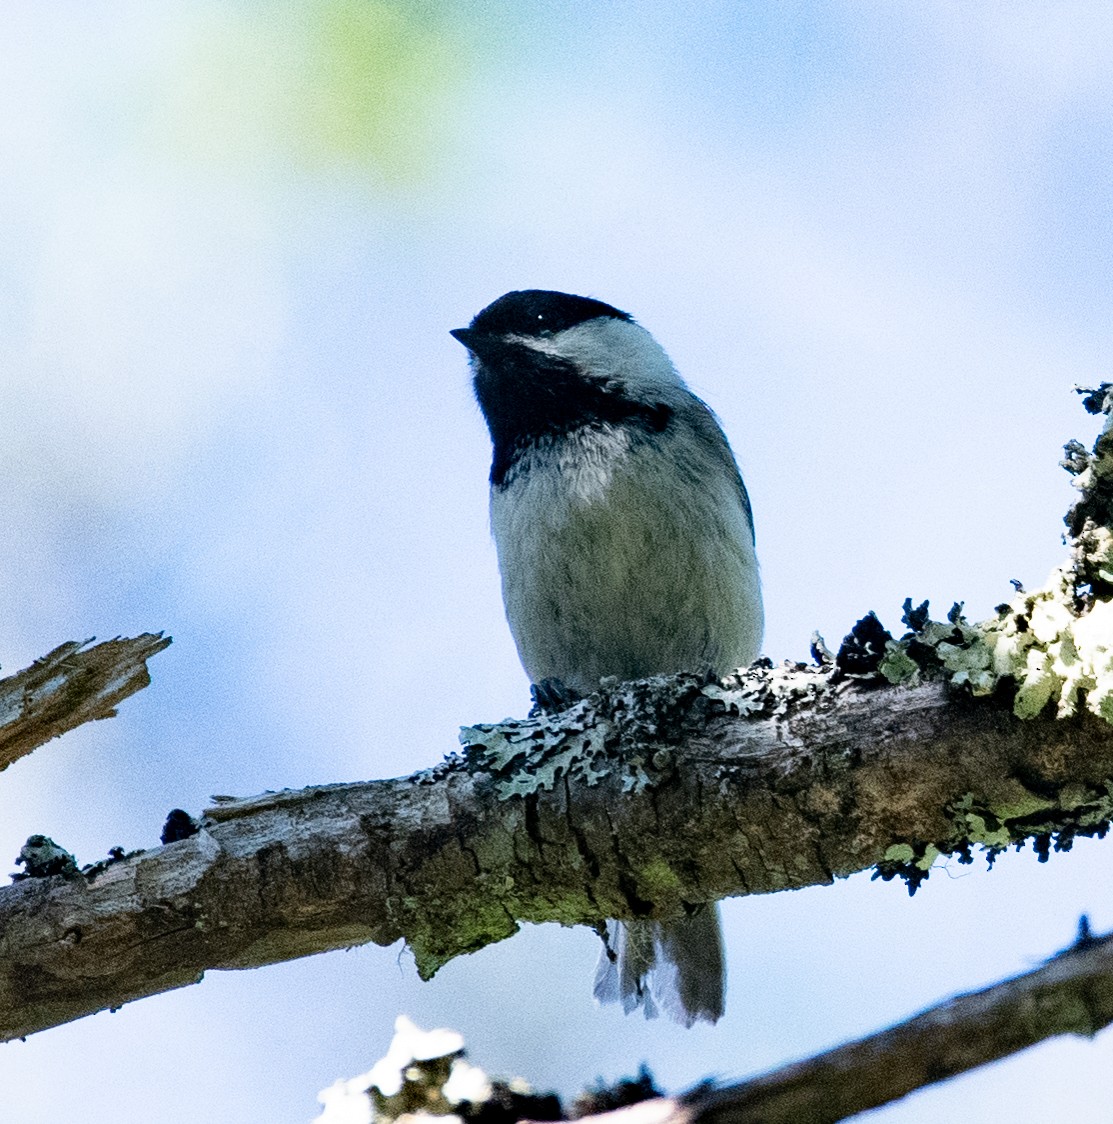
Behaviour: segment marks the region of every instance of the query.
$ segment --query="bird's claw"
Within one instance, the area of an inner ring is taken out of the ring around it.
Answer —
[[[565,710],[580,700],[582,696],[575,690],[566,686],[559,678],[544,678],[539,683],[531,684],[531,695],[533,702],[531,716],[555,713]]]

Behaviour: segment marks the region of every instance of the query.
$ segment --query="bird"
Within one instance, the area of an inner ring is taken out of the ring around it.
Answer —
[[[630,314],[596,298],[549,290],[509,291],[478,312],[467,327],[450,332],[468,351],[474,393],[491,438],[490,514],[507,620],[538,708],[556,711],[597,690],[603,676],[623,681],[684,671],[722,673],[752,663],[761,653],[763,610],[750,500],[734,455],[714,413],[683,381],[663,347]],[[684,1025],[717,1021],[725,1007],[725,969],[718,907],[699,903],[681,920],[609,922],[594,985],[595,998],[653,1018],[660,1010]]]

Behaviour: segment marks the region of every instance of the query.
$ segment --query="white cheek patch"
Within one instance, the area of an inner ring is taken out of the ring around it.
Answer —
[[[504,337],[505,342],[528,348],[539,353],[568,361],[580,370],[597,378],[619,380],[629,388],[650,395],[681,388],[685,385],[666,354],[650,333],[637,324],[617,319],[597,318],[548,336],[509,334]]]
[[[535,351],[553,355],[564,355],[564,351],[556,344],[554,337],[541,337],[516,334],[508,334],[502,338],[508,343],[529,348]]]
[[[662,396],[668,398],[687,389],[668,356],[648,331],[634,323],[615,319],[596,319],[566,330],[545,341],[551,345],[547,350],[568,360],[581,369],[599,377],[620,382],[633,397],[656,398]]]

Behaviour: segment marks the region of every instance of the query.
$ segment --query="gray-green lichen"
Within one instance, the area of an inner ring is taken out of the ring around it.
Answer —
[[[613,679],[601,681],[601,691],[559,713],[462,728],[459,736],[468,759],[494,775],[501,800],[551,790],[563,777],[592,785],[619,771],[624,792],[642,792],[670,765],[669,747],[679,740],[680,732],[674,728],[677,713],[687,711],[706,681],[696,676],[683,675],[674,677],[663,676],[622,684]]]
[[[807,701],[821,699],[829,689],[831,674],[806,665],[787,663],[770,676],[770,661],[761,661],[752,669],[741,669],[721,679],[687,673],[622,683],[604,678],[597,693],[560,713],[461,728],[460,735],[467,763],[493,774],[501,800],[551,790],[562,777],[593,785],[610,776],[621,775],[623,792],[641,792],[657,783],[672,768],[672,748],[713,714],[778,716]]]
[[[489,1077],[484,1070],[466,1061],[464,1039],[458,1032],[445,1028],[424,1031],[403,1015],[395,1020],[395,1033],[386,1055],[361,1075],[336,1082],[317,1096],[324,1109],[312,1124],[486,1124],[527,1120],[564,1120],[568,1117],[555,1093],[537,1093],[524,1079]],[[574,1117],[618,1107],[661,1094],[644,1068],[637,1082],[621,1081],[612,1088],[601,1086],[577,1100],[576,1107],[588,1106],[586,1111],[572,1113]]]
[[[998,805],[991,809],[978,803],[970,793],[947,809],[956,828],[949,851],[957,850],[959,845],[979,845],[994,854],[1014,845],[1022,845],[1033,837],[1055,837],[1055,850],[1069,850],[1074,838],[1081,836],[1104,836],[1113,813],[1113,778],[1099,786],[1065,785],[1054,800],[1030,794],[1028,801],[1011,806]]]
[[[22,865],[25,871],[11,875],[13,882],[31,878],[42,878],[60,875],[69,878],[76,877],[79,872],[75,857],[49,837],[36,833],[27,839],[15,861],[17,865]]]
[[[1064,463],[1081,495],[1066,517],[1071,554],[1040,589],[1028,593],[1021,589],[986,622],[969,623],[956,605],[944,623],[929,619],[926,603],[915,610],[906,600],[904,619],[910,630],[901,640],[889,640],[877,671],[894,685],[941,675],[954,686],[967,688],[975,695],[993,694],[1002,684],[1015,687],[1013,710],[1020,718],[1032,718],[1053,703],[1059,717],[1070,717],[1083,707],[1113,723],[1113,444],[1108,421],[1090,455],[1076,441],[1067,445]],[[1085,392],[1087,410],[1109,414],[1113,401],[1110,383]]]
[[[465,727],[460,730],[460,743],[480,757],[485,768],[495,775],[501,800],[552,789],[560,777],[575,778],[591,786],[607,775],[608,767],[603,758],[612,730],[609,722],[598,717],[587,699],[558,714],[522,720],[509,719],[499,724]],[[630,787],[638,787],[639,774],[636,762],[627,780]]]
[[[914,626],[902,639],[889,641],[877,671],[892,684],[911,683],[940,675],[957,687],[967,688],[976,696],[992,694],[1004,683],[1015,685],[1013,710],[1020,718],[1032,718],[1053,702],[1060,718],[1075,714],[1082,705],[1108,721],[1113,721],[1113,601],[1097,601],[1079,606],[1073,566],[1069,563],[1057,568],[1045,585],[1034,592],[1019,592],[987,622],[969,623],[956,608],[945,622],[915,619],[918,612],[926,614],[926,605],[914,610],[906,601],[904,620]]]
[[[386,1124],[398,1120],[440,1120],[460,1124],[493,1097],[494,1087],[484,1071],[466,1062],[463,1037],[457,1032],[446,1029],[423,1031],[403,1015],[395,1021],[395,1034],[386,1055],[367,1072],[354,1078],[338,1081],[318,1095],[324,1108],[313,1124]]]

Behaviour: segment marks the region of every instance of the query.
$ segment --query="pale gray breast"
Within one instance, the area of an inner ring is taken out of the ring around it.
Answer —
[[[723,672],[757,657],[763,632],[760,586],[748,509],[726,441],[700,403],[718,441],[710,440],[694,417],[651,440],[631,429],[589,429],[526,454],[509,487],[492,492],[491,515],[499,556],[507,615],[523,664],[534,683],[552,676],[585,693],[593,690],[605,674],[623,679],[709,667]]]

